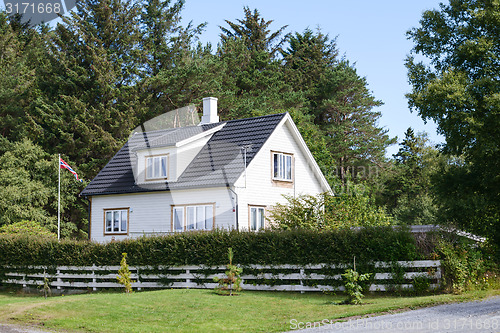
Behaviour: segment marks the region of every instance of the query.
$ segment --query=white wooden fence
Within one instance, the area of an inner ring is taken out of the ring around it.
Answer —
[[[243,266],[242,283],[243,290],[319,291],[332,290],[344,290],[340,283],[342,273],[346,266],[336,265],[318,264],[314,265],[255,265]],[[116,279],[119,266],[92,266],[86,267],[68,266],[46,267],[41,266],[19,267],[4,267],[4,277],[0,283],[21,285],[25,287],[32,286],[43,286],[46,278],[50,288],[63,289],[76,289],[81,288],[95,290],[99,288],[123,288]],[[153,288],[214,288],[218,285],[212,281],[214,277],[224,277],[225,266],[215,266],[211,267],[195,266],[167,267],[129,266],[133,282],[132,287],[137,290]],[[390,290],[396,286],[403,288],[411,288],[411,280],[416,276],[425,276],[432,282],[430,288],[438,288],[441,277],[441,270],[440,261],[399,261],[398,265],[405,268],[404,283],[395,285],[393,281],[394,277],[390,270],[391,264],[377,261],[373,266],[375,272],[374,281],[370,288],[371,291],[383,291]],[[157,272],[152,275],[148,272]],[[246,274],[245,270],[252,272]]]

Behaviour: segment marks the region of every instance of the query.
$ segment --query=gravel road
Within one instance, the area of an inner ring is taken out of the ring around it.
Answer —
[[[51,332],[39,330],[35,328],[17,326],[17,325],[4,324],[0,324],[0,333],[49,333]]]
[[[338,333],[376,332],[391,333],[401,332],[418,333],[428,332],[453,333],[496,333],[500,332],[500,297],[494,297],[487,300],[463,303],[442,305],[388,315],[379,316],[362,319],[351,320],[344,322],[330,322],[327,320],[317,323],[313,323],[290,321],[290,332],[315,333],[333,332]]]

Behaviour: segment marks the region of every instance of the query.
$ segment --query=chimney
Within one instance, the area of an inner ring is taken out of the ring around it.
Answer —
[[[214,97],[205,97],[207,98],[203,98],[203,115],[201,120],[200,125],[206,124],[215,123],[219,122],[219,117],[217,114],[217,101],[218,99]]]

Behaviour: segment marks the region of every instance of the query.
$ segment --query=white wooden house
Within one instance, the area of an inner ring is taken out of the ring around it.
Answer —
[[[258,230],[265,228],[268,222],[265,218],[270,208],[277,202],[285,203],[284,195],[315,194],[331,190],[289,114],[285,113],[238,120],[219,122],[217,114],[217,98],[210,97],[203,99],[203,116],[200,125],[134,134],[81,193],[90,200],[90,239],[101,242],[145,235],[196,230],[210,230],[216,228],[247,230]]]

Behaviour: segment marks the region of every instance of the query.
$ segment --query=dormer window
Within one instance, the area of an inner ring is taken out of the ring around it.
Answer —
[[[146,157],[146,180],[168,179],[168,154],[163,155],[155,155]]]
[[[292,154],[280,153],[274,152],[272,153],[273,161],[273,179],[280,181],[292,181]]]

